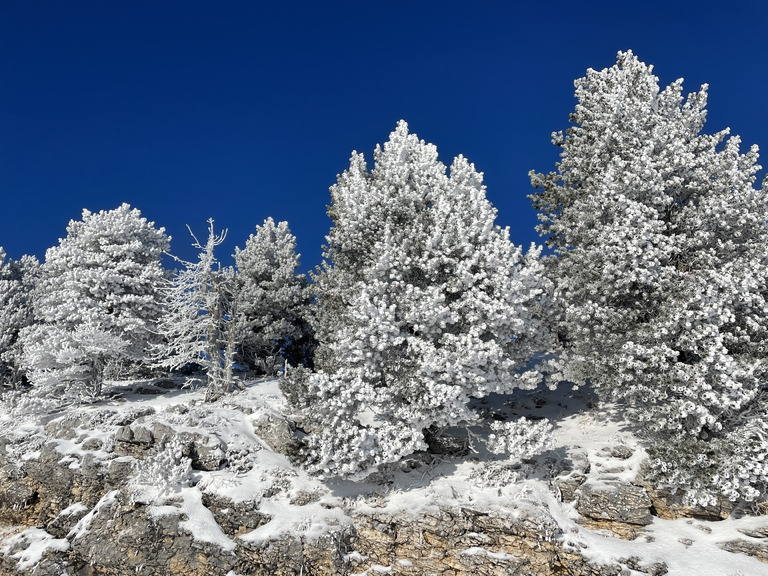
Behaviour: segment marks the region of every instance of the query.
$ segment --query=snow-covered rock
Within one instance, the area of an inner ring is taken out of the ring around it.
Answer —
[[[172,389],[161,395],[134,394],[135,386],[121,391],[120,397],[45,415],[30,415],[12,422],[0,412],[0,526],[0,574],[65,575],[259,575],[448,574],[454,576],[548,575],[559,574],[602,576],[682,573],[690,567],[699,576],[729,573],[757,574],[765,570],[767,533],[765,516],[744,516],[719,522],[687,519],[665,520],[652,515],[651,499],[636,478],[645,456],[637,440],[609,417],[610,407],[590,406],[576,395],[534,402],[534,392],[491,398],[488,409],[494,420],[512,415],[544,416],[559,423],[554,435],[557,447],[541,457],[512,462],[478,449],[471,439],[490,430],[464,430],[469,455],[422,454],[380,471],[375,481],[316,480],[291,464],[276,448],[289,442],[294,429],[284,415],[284,401],[275,380],[250,383],[243,390],[212,403],[201,403],[204,391]],[[577,504],[568,503],[566,485]]]

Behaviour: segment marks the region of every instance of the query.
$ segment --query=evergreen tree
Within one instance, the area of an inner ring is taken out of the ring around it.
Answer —
[[[22,330],[32,325],[33,321],[32,298],[31,296],[39,270],[39,262],[32,256],[25,255],[18,261],[7,259],[4,250],[0,247],[0,379],[15,389],[23,379],[20,362],[22,350],[19,335]]]
[[[189,364],[196,364],[205,370],[208,383],[206,399],[210,401],[234,389],[233,369],[239,313],[236,307],[237,297],[235,274],[233,268],[222,268],[214,253],[216,248],[225,240],[227,231],[217,235],[214,230],[213,220],[209,219],[208,237],[205,244],[200,243],[190,230],[194,241],[193,246],[200,250],[198,262],[181,262],[185,267],[176,273],[165,289],[166,311],[160,323],[159,330],[165,339],[154,347],[155,365],[177,370]]]
[[[652,70],[629,52],[619,53],[616,65],[600,71],[591,70],[576,82],[577,104],[569,131],[552,135],[562,152],[556,171],[546,175],[530,173],[538,192],[532,197],[542,223],[539,228],[557,254],[550,265],[561,310],[557,329],[562,347],[560,359],[563,377],[579,385],[589,381],[604,398],[626,402],[634,419],[650,434],[657,478],[686,491],[689,501],[710,502],[716,493],[751,499],[766,493],[768,470],[761,460],[766,452],[766,346],[768,342],[768,251],[768,208],[765,190],[755,190],[757,147],[741,155],[738,137],[726,138],[728,131],[702,135],[708,86],[683,98],[681,79],[661,91]]]
[[[65,385],[77,382],[84,383],[86,393],[98,395],[101,391],[104,369],[108,363],[127,362],[134,365],[144,362],[151,343],[157,338],[157,323],[162,311],[162,300],[159,289],[164,279],[161,257],[169,248],[169,239],[163,228],[158,229],[127,203],[113,210],[94,213],[84,209],[82,220],[69,222],[66,238],[47,251],[34,295],[35,326],[24,332],[24,363],[33,382],[39,385]]]
[[[319,344],[315,357],[315,372],[292,370],[283,384],[289,398],[304,408],[309,427],[316,432],[307,437],[303,454],[310,470],[326,475],[360,476],[385,463],[426,447],[425,434],[437,434],[444,427],[475,422],[478,416],[468,407],[468,399],[496,392],[508,392],[517,386],[532,387],[538,383],[538,373],[525,367],[532,353],[547,347],[536,315],[544,290],[537,249],[524,254],[509,241],[509,231],[494,224],[496,212],[486,198],[481,176],[463,157],[457,157],[447,177],[445,166],[438,161],[436,148],[409,134],[406,122],[400,122],[387,143],[374,152],[375,168],[369,173],[362,155],[353,154],[349,168],[331,189],[332,203],[328,212],[333,221],[322,267],[314,277],[318,303],[314,326]]]
[[[244,249],[236,248],[235,257],[239,283],[239,309],[242,332],[239,337],[240,361],[263,373],[274,374],[281,356],[296,364],[305,364],[310,353],[313,340],[307,320],[309,305],[309,296],[306,277],[295,272],[299,264],[299,256],[296,252],[296,241],[286,222],[276,223],[269,217],[246,242]]]

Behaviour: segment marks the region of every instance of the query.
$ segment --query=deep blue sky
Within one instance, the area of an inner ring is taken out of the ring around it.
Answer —
[[[304,270],[320,262],[321,245],[331,223],[324,213],[336,174],[346,169],[352,149],[370,154],[403,117],[420,137],[437,145],[444,164],[461,152],[485,173],[489,197],[499,210],[499,224],[511,226],[513,241],[526,244],[536,239],[534,211],[530,208],[528,170],[553,170],[558,151],[550,142],[550,132],[565,128],[574,105],[573,82],[587,69],[613,65],[617,50],[633,49],[643,61],[654,64],[663,85],[684,76],[686,92],[710,83],[708,132],[730,126],[746,146],[755,143],[768,152],[768,4],[762,1],[706,2],[507,2],[428,1],[352,2],[162,1],[3,0],[0,4],[0,196],[3,200],[0,243],[14,259],[27,252],[41,256],[65,234],[66,223],[85,207],[95,211],[129,202],[173,235],[173,252],[192,258],[186,223],[202,236],[209,216],[230,233],[220,253],[225,260],[267,216],[288,221],[299,242]]]

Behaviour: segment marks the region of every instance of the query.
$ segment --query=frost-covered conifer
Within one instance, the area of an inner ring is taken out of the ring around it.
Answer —
[[[233,365],[237,343],[238,319],[235,271],[228,267],[222,268],[214,253],[216,247],[224,241],[227,231],[217,235],[214,230],[213,219],[208,219],[208,238],[205,244],[201,244],[190,230],[194,241],[193,246],[201,251],[197,262],[181,262],[185,267],[176,273],[164,290],[166,307],[158,329],[165,339],[154,347],[155,365],[173,369],[181,368],[188,364],[196,364],[205,370],[208,382],[207,399],[212,400],[234,388]]]
[[[47,251],[34,294],[35,326],[24,332],[24,364],[34,384],[65,385],[77,382],[85,383],[88,394],[100,393],[104,367],[110,362],[140,363],[144,361],[150,345],[156,338],[157,323],[162,311],[162,300],[159,289],[164,279],[161,257],[169,248],[169,239],[163,228],[158,229],[127,203],[113,210],[94,213],[84,209],[82,220],[69,222],[66,238]]]
[[[509,241],[509,231],[494,224],[496,212],[486,197],[481,174],[463,157],[456,158],[448,176],[435,147],[408,133],[407,123],[401,121],[387,143],[374,152],[375,167],[369,173],[362,155],[353,153],[350,166],[331,189],[332,203],[328,212],[333,221],[322,269],[314,276],[318,305],[314,326],[319,345],[315,355],[315,372],[291,370],[283,386],[290,399],[304,407],[310,430],[304,453],[309,469],[324,475],[360,476],[380,465],[426,447],[424,432],[476,421],[477,416],[468,406],[469,398],[537,385],[538,372],[526,369],[531,354],[547,347],[536,315],[545,287],[537,248],[525,254]]]
[[[766,346],[768,342],[768,208],[765,191],[754,189],[757,147],[741,155],[738,137],[727,138],[727,129],[712,135],[703,134],[707,86],[683,98],[681,79],[661,90],[651,69],[629,52],[619,53],[617,65],[600,71],[591,70],[576,82],[577,105],[568,132],[553,134],[553,142],[563,149],[557,171],[546,175],[530,173],[538,192],[532,197],[542,223],[539,228],[556,252],[551,269],[561,307],[559,325],[562,377],[579,385],[590,381],[603,397],[627,402],[633,416],[651,435],[658,476],[686,491],[689,500],[709,501],[717,491],[731,498],[766,495],[768,469],[757,460],[766,454]]]
[[[4,250],[0,247],[0,381],[15,388],[22,381],[21,364],[22,344],[18,334],[33,323],[32,294],[39,269],[39,262],[32,256],[25,255],[18,261],[7,259]]]
[[[105,369],[108,363],[116,359],[125,358],[129,345],[126,340],[106,329],[102,323],[87,320],[73,328],[67,329],[56,326],[34,325],[25,343],[23,360],[26,366],[29,379],[44,393],[54,392],[57,397],[62,395],[96,397],[101,394]]]
[[[272,374],[280,363],[279,358],[284,357],[293,365],[306,363],[313,339],[307,321],[309,306],[309,297],[306,276],[295,272],[299,264],[299,256],[296,252],[296,240],[285,221],[275,224],[273,218],[267,218],[262,226],[256,226],[256,234],[249,237],[244,249],[236,248],[235,256],[239,286],[239,310],[242,333],[238,336],[240,361],[264,373]]]

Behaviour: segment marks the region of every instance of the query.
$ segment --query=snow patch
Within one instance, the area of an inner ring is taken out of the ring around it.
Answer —
[[[80,512],[84,512],[88,510],[87,506],[86,506],[81,502],[77,502],[64,509],[59,513],[59,516],[67,516],[75,514]]]
[[[302,506],[291,506],[285,502],[270,500],[263,500],[259,510],[272,518],[268,523],[239,537],[246,542],[265,542],[287,534],[300,536],[307,541],[311,542],[331,531],[338,530],[340,526],[350,523],[349,517],[339,508],[327,509],[319,503],[313,503]]]
[[[46,551],[64,552],[69,550],[70,545],[68,539],[57,539],[47,532],[39,528],[28,528],[22,532],[6,540],[5,545],[0,551],[4,555],[8,555],[11,550],[17,545],[21,545],[23,549],[13,553],[10,557],[18,560],[16,567],[18,571],[30,569],[39,563]]]
[[[502,552],[493,552],[481,547],[471,547],[460,551],[460,555],[477,556],[484,556],[498,560],[515,560],[518,558],[513,554]]]
[[[77,523],[70,531],[67,535],[67,538],[73,540],[80,538],[87,533],[94,518],[99,512],[101,508],[111,506],[116,500],[119,490],[113,490],[103,496],[92,510],[81,519]]]
[[[344,560],[356,563],[362,563],[367,561],[368,557],[357,551],[353,551],[344,555]]]
[[[214,544],[227,551],[234,551],[236,547],[235,543],[224,533],[211,512],[202,502],[202,493],[194,487],[188,487],[181,490],[181,502],[176,506],[172,505],[150,506],[150,513],[153,518],[174,514],[187,516],[187,520],[180,521],[179,526],[191,533],[194,540]]]

